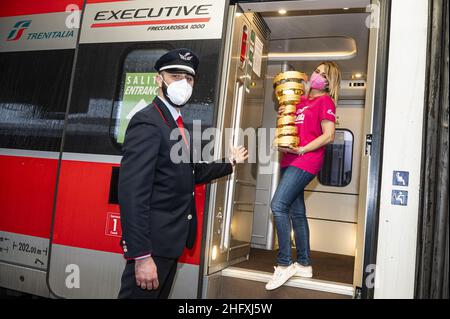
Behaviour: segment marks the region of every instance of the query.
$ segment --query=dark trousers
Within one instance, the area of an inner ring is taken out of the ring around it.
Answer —
[[[159,285],[157,290],[151,290],[143,289],[137,286],[135,276],[135,264],[134,260],[129,261],[128,260],[121,279],[121,288],[118,297],[120,299],[167,299],[170,293],[177,269],[177,259],[166,258],[154,256],[153,258],[157,268]]]

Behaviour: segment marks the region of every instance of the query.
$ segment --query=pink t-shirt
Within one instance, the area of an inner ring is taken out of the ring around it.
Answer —
[[[302,96],[299,103],[297,104],[296,119],[296,124],[300,141],[300,146],[305,146],[318,137],[323,134],[321,126],[321,122],[324,120],[328,120],[334,123],[336,122],[336,118],[335,114],[336,110],[335,104],[329,95],[324,95],[316,98],[310,99],[306,96]],[[281,162],[281,167],[295,166],[312,174],[316,175],[321,169],[323,162],[325,151],[325,146],[311,152],[309,152],[301,156],[289,153],[285,153]]]

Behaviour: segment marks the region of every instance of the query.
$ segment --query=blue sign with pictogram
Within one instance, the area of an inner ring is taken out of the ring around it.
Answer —
[[[407,206],[408,204],[408,191],[398,190],[393,190],[392,192],[391,203],[392,205],[399,206]]]
[[[409,172],[403,171],[394,171],[393,176],[393,185],[396,186],[409,186]]]

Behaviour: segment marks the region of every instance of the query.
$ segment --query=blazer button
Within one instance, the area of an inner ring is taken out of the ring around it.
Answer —
[[[193,170],[192,173],[195,174],[195,170]]]
[[[195,192],[192,192],[192,195],[195,196]]]
[[[192,215],[190,213],[187,217],[188,220],[191,220],[192,219]]]

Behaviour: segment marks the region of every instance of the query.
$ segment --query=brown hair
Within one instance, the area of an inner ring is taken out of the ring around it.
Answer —
[[[334,62],[332,61],[324,61],[317,65],[316,70],[318,66],[324,65],[325,67],[325,72],[327,76],[328,84],[327,90],[331,98],[334,100],[335,104],[337,104],[339,95],[339,91],[341,79],[341,74],[339,66]]]

